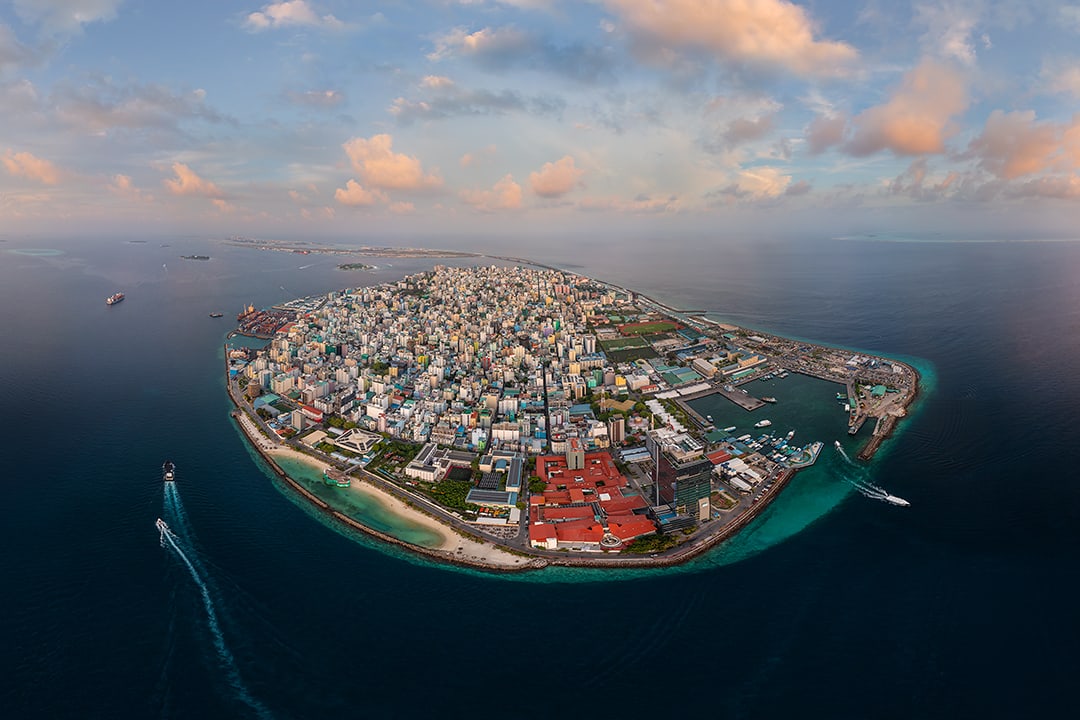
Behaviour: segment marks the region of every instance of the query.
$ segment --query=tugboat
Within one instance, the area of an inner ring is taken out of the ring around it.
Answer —
[[[163,475],[163,482],[173,482],[175,479],[175,464],[171,461],[167,461],[162,465]]]
[[[118,292],[106,298],[105,303],[110,306],[118,303],[125,299],[125,294],[122,292]]]

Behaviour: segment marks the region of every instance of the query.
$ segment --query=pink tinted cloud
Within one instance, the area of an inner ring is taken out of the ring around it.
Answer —
[[[465,190],[460,193],[461,200],[483,212],[492,212],[500,210],[513,210],[521,208],[523,195],[521,186],[514,180],[511,174],[507,174],[501,179],[489,190]]]
[[[244,24],[249,30],[257,32],[268,29],[295,26],[319,27],[329,29],[337,29],[345,26],[342,22],[330,14],[320,16],[306,0],[283,0],[285,1],[267,4],[259,11],[253,12],[248,15]]]
[[[846,43],[817,39],[815,25],[803,8],[785,0],[603,0],[604,5],[623,20],[635,34],[647,41],[672,49],[686,47],[708,50],[724,60],[783,68],[796,74],[810,76],[843,74],[857,55],[857,51]]]
[[[374,188],[412,191],[436,189],[442,186],[442,180],[438,175],[425,173],[419,159],[402,153],[394,153],[392,149],[393,140],[390,134],[378,134],[369,139],[361,138],[352,138],[343,145],[353,167],[361,176],[366,184]]]
[[[55,185],[59,183],[61,178],[61,172],[54,164],[47,160],[39,158],[28,152],[13,152],[8,149],[0,160],[9,174],[17,177],[21,177],[47,185]]]
[[[557,198],[576,188],[585,170],[577,168],[573,157],[568,155],[555,162],[545,163],[540,170],[530,174],[529,181],[532,192],[541,197],[548,198]]]
[[[356,207],[369,207],[381,203],[385,203],[388,199],[382,191],[366,189],[351,178],[346,184],[345,188],[338,188],[335,192],[335,200],[341,204]]]
[[[946,139],[953,133],[952,119],[968,107],[967,94],[962,76],[950,66],[931,59],[924,59],[918,66],[907,73],[900,85],[885,104],[873,107],[859,114],[852,120],[853,134],[845,147],[854,156],[866,156],[886,149],[900,156],[911,155],[936,154],[944,152]]]
[[[1010,180],[1052,169],[1072,169],[1080,165],[1080,116],[1075,116],[1069,123],[1037,122],[1034,110],[1007,112],[995,110],[988,117],[982,133],[970,143],[969,150],[980,158],[980,166],[1002,179]]]
[[[165,187],[172,194],[181,196],[190,195],[211,198],[220,198],[223,194],[219,188],[212,182],[201,177],[184,163],[175,163],[170,167],[177,177],[164,180]]]

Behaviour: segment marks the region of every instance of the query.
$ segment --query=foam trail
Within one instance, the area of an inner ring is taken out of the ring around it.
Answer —
[[[178,544],[176,534],[163,526],[160,530],[160,540],[163,546],[171,548],[184,564],[198,587],[202,598],[215,648],[222,663],[240,700],[246,704],[261,717],[270,717],[267,709],[252,696],[242,681],[234,657],[227,647],[217,616],[216,610],[207,585],[203,580],[195,566]]]
[[[845,461],[852,465],[856,465],[855,464],[846,453],[842,447],[836,445],[836,448],[841,455]]]

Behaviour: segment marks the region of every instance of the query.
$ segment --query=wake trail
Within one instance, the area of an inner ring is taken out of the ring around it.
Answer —
[[[160,544],[164,547],[172,550],[188,570],[200,593],[213,643],[219,659],[238,698],[260,717],[267,718],[272,717],[267,709],[251,695],[241,677],[234,656],[228,648],[209,587],[199,569],[203,567],[196,558],[194,563],[178,542],[179,536],[159,520]],[[173,483],[167,483],[164,495],[166,509],[171,509],[174,517],[180,520],[181,526],[186,528],[186,515],[178,494]]]

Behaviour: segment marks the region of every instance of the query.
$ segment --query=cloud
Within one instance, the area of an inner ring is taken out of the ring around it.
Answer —
[[[1057,58],[1059,59],[1045,61],[1040,74],[1044,91],[1052,93],[1070,95],[1080,100],[1080,60],[1073,58]]]
[[[176,175],[176,179],[167,179],[163,181],[166,188],[170,193],[180,196],[190,195],[211,198],[220,198],[223,194],[219,188],[212,182],[202,178],[185,164],[177,162],[170,167]]]
[[[784,191],[784,195],[789,196],[800,196],[808,194],[812,191],[812,184],[805,180],[801,180],[787,186]]]
[[[1071,175],[1044,177],[1026,182],[1010,190],[1008,194],[1017,197],[1034,197],[1071,200],[1080,199],[1080,177],[1072,173]]]
[[[721,195],[727,195],[738,199],[759,200],[773,198],[784,194],[791,181],[791,176],[783,174],[778,168],[765,166],[743,169],[738,173],[734,182],[717,192]]]
[[[433,51],[426,56],[429,60],[437,62],[456,57],[468,58],[490,71],[503,72],[518,68],[549,72],[588,84],[613,77],[613,57],[610,48],[579,43],[562,43],[508,26],[500,28],[487,27],[471,32],[460,26],[435,38]]]
[[[806,129],[806,138],[810,155],[819,155],[831,147],[842,144],[848,120],[842,115],[829,116],[825,115],[818,115]]]
[[[9,174],[16,177],[23,177],[47,185],[54,185],[59,184],[62,172],[54,164],[47,160],[39,158],[28,152],[12,152],[9,148],[0,159]]]
[[[947,174],[944,179],[937,183],[926,183],[929,176],[928,161],[924,156],[912,162],[906,170],[899,175],[888,185],[888,193],[895,196],[903,195],[919,201],[935,201],[944,199],[950,191],[954,190],[960,175],[955,171]]]
[[[425,173],[419,158],[392,152],[392,136],[388,134],[378,134],[369,139],[361,138],[352,138],[343,145],[353,167],[361,176],[366,184],[375,188],[413,191],[438,188],[442,186],[442,180],[438,175]]]
[[[153,202],[153,196],[143,191],[135,186],[130,176],[118,174],[113,176],[112,181],[108,187],[109,191],[119,196],[143,202]]]
[[[932,4],[920,4],[915,7],[916,21],[928,27],[923,39],[924,51],[937,56],[958,61],[967,66],[975,66],[976,54],[974,35],[977,28],[980,8],[969,2],[961,2],[954,0],[950,2],[940,2]],[[990,39],[984,33],[982,41],[985,47]]]
[[[995,110],[988,117],[982,133],[969,144],[969,153],[979,158],[979,166],[1002,179],[1009,180],[1053,169],[1072,169],[1080,166],[1080,115],[1076,115],[1069,123],[1037,122],[1034,110],[1007,112]]]
[[[572,156],[567,155],[556,162],[545,163],[540,170],[530,174],[529,181],[532,192],[541,197],[548,198],[556,198],[566,194],[576,187],[585,171],[575,167],[575,162]]]
[[[468,167],[473,165],[483,159],[494,156],[497,152],[497,146],[492,144],[483,148],[479,151],[471,153],[466,153],[460,158],[459,163],[461,167]]]
[[[236,212],[236,207],[232,204],[221,198],[212,198],[211,202],[218,211],[222,214]]]
[[[386,203],[388,199],[384,192],[377,190],[367,190],[351,178],[346,184],[345,188],[338,188],[335,192],[335,200],[341,204],[356,207],[369,207],[381,203]]]
[[[16,69],[36,59],[34,51],[19,41],[15,34],[9,26],[0,23],[0,73]]]
[[[907,73],[902,82],[885,104],[870,108],[856,116],[852,122],[853,134],[844,148],[854,156],[865,156],[887,149],[899,156],[943,153],[945,139],[952,134],[951,120],[967,107],[967,95],[962,76],[949,66],[931,59],[924,59],[918,66]]]
[[[309,27],[325,29],[341,29],[345,24],[331,14],[319,16],[306,0],[285,0],[266,5],[259,11],[250,13],[244,21],[244,25],[249,31],[258,32],[270,29],[289,27]]]
[[[506,90],[495,92],[484,90],[463,90],[453,86],[426,100],[411,100],[401,97],[395,98],[388,110],[401,125],[408,125],[416,121],[436,120],[460,116],[500,115],[510,112],[522,112],[537,116],[557,115],[563,111],[566,103],[559,98],[551,96],[527,98],[514,91]]]
[[[291,92],[287,94],[288,99],[293,103],[297,105],[318,108],[331,108],[336,107],[342,103],[344,99],[343,95],[340,91],[329,89],[324,90],[311,90],[299,92]]]
[[[429,75],[423,78],[420,84],[421,88],[432,89],[443,89],[451,87],[455,84],[451,78],[443,76]]]
[[[759,0],[755,3],[744,0],[603,0],[604,5],[623,20],[634,34],[647,44],[657,45],[666,50],[693,49],[708,51],[724,61],[779,68],[804,76],[825,76],[843,74],[857,56],[856,50],[843,42],[820,40],[815,37],[815,26],[803,8],[785,0]]]
[[[107,78],[98,78],[74,86],[66,84],[58,88],[51,98],[60,119],[70,126],[87,134],[100,134],[116,128],[137,129],[175,129],[181,121],[197,119],[215,123],[226,119],[205,103],[205,91],[198,89],[181,94],[161,85],[115,85]]]
[[[518,209],[522,207],[522,188],[513,178],[511,174],[507,174],[501,179],[489,190],[465,190],[460,193],[461,200],[483,212],[489,212]]]
[[[47,32],[57,34],[73,34],[79,32],[84,25],[95,22],[112,20],[123,0],[13,0],[13,4],[19,17],[29,24],[39,24]]]
[[[405,215],[415,213],[415,205],[410,202],[398,201],[390,204],[388,208],[391,213],[399,215]]]
[[[648,195],[640,195],[630,200],[614,197],[602,197],[584,198],[576,205],[579,210],[590,212],[620,212],[634,214],[651,214],[677,212],[681,209],[681,203],[677,195],[654,198]]]

